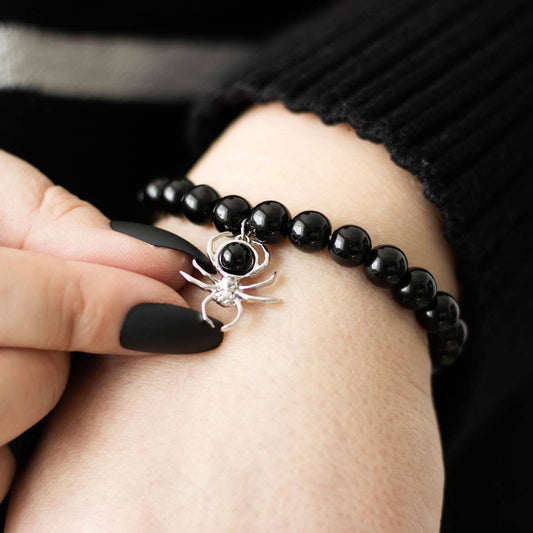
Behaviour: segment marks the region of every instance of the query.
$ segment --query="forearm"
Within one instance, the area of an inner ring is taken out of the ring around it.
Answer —
[[[248,306],[236,329],[228,334],[220,348],[205,355],[87,360],[56,415],[32,466],[17,491],[9,521],[12,532],[42,525],[44,506],[50,514],[50,501],[61,501],[54,518],[67,529],[89,508],[95,524],[111,515],[117,531],[142,531],[157,522],[160,530],[201,531],[354,531],[438,531],[443,481],[439,442],[430,393],[430,366],[425,335],[411,313],[399,307],[388,292],[370,285],[361,269],[345,269],[332,262],[325,252],[314,256],[300,253],[288,243],[271,246],[273,268],[280,272],[279,282],[265,292],[285,299],[280,306]],[[282,202],[295,214],[304,209],[316,209],[328,215],[334,227],[353,222],[370,231],[374,245],[388,243],[402,248],[412,264],[432,270],[441,289],[458,296],[451,254],[443,239],[436,209],[424,198],[417,180],[394,165],[383,148],[360,140],[345,125],[326,127],[312,116],[293,115],[277,105],[255,108],[233,125],[189,174],[194,183],[209,183],[223,195],[236,193],[255,203],[272,198]],[[168,217],[160,223],[203,248],[213,230]],[[205,294],[191,286],[181,292],[195,309]],[[105,496],[111,489],[115,496],[111,502]]]

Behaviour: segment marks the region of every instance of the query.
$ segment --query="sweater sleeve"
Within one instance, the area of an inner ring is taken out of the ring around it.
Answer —
[[[272,41],[239,73],[195,109],[192,134],[197,147],[204,149],[229,121],[251,103],[281,100],[291,111],[314,111],[327,125],[347,121],[362,138],[384,144],[397,164],[419,177],[424,187],[425,196],[441,210],[446,237],[460,253],[460,270],[471,269],[520,220],[528,206],[520,199],[531,157],[528,135],[532,125],[531,109],[533,5],[525,0],[446,0],[350,0],[335,5]],[[499,223],[502,212],[506,217],[505,224]]]
[[[315,112],[326,124],[348,122],[360,137],[385,145],[394,162],[420,178],[425,196],[441,210],[444,235],[455,250],[457,275],[462,287],[462,312],[470,328],[470,341],[463,359],[435,382],[435,396],[444,445],[447,479],[443,531],[467,531],[470,515],[476,528],[482,527],[479,516],[487,517],[487,530],[494,526],[498,507],[505,504],[505,513],[521,518],[523,497],[523,485],[508,476],[519,476],[508,464],[495,474],[485,466],[496,456],[521,457],[517,443],[524,428],[510,421],[517,409],[532,408],[530,389],[533,382],[533,362],[529,354],[533,340],[526,305],[533,297],[527,285],[533,266],[529,253],[533,228],[530,201],[533,185],[531,174],[532,87],[533,83],[533,4],[526,0],[349,0],[334,4],[267,43],[251,62],[195,108],[191,123],[191,138],[203,150],[232,118],[254,102],[282,101],[292,112]],[[499,430],[473,457],[472,450],[482,434]],[[486,495],[473,500],[471,494]],[[494,514],[486,512],[494,504]],[[505,439],[511,433],[517,439]]]

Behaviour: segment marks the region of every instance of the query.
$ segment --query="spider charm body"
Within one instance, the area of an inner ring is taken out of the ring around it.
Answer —
[[[227,324],[221,327],[221,331],[227,331],[235,325],[242,315],[243,310],[242,302],[257,303],[272,303],[283,302],[280,298],[268,297],[246,294],[246,290],[267,286],[273,284],[277,277],[277,272],[273,272],[266,280],[247,285],[241,285],[241,281],[245,278],[255,277],[266,269],[269,263],[270,255],[264,244],[251,238],[244,230],[244,225],[240,235],[235,236],[230,232],[222,232],[212,237],[208,242],[207,251],[209,258],[221,277],[218,278],[208,272],[199,265],[194,258],[193,265],[203,276],[208,278],[211,283],[204,282],[182,271],[179,273],[189,282],[210,293],[202,302],[201,309],[203,320],[215,328],[214,322],[207,316],[206,307],[209,302],[214,301],[224,307],[236,306],[237,310],[235,318]],[[221,245],[215,251],[215,243],[223,238],[229,241]],[[260,248],[264,256],[261,262],[256,246]]]

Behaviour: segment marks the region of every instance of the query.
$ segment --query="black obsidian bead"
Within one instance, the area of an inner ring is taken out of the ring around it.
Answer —
[[[188,191],[182,198],[182,205],[183,213],[187,219],[194,223],[202,225],[208,225],[211,221],[211,215],[213,207],[219,196],[217,192],[211,187],[207,185],[197,185]]]
[[[328,219],[322,214],[316,211],[305,211],[295,216],[289,226],[289,230],[288,235],[291,242],[300,250],[307,253],[317,252],[323,249],[328,243],[331,233],[331,225]]]
[[[235,242],[230,242],[221,249],[219,258],[220,264],[224,271],[230,274],[242,276],[251,271],[254,265],[254,256],[249,246],[243,243]]]
[[[391,288],[397,286],[408,270],[408,262],[404,253],[397,247],[390,245],[381,245],[372,250],[368,259],[365,263],[365,272],[368,279],[377,286]]]
[[[289,223],[291,218],[288,209],[281,203],[274,201],[264,201],[253,208],[250,214],[250,230],[253,236],[258,240],[264,243],[277,243],[283,241],[287,235]]]
[[[459,319],[453,327],[441,333],[428,333],[429,348],[433,366],[437,368],[450,365],[460,356],[466,343],[468,336],[468,330],[466,325],[463,320]]]
[[[241,224],[243,220],[249,217],[251,209],[250,205],[243,197],[236,195],[230,195],[222,198],[215,203],[211,218],[216,228],[220,231],[231,231],[234,235],[240,233],[241,229]]]
[[[164,187],[170,182],[169,178],[154,178],[145,185],[138,193],[137,198],[141,205],[148,211],[153,211],[161,207],[161,201]]]
[[[394,289],[394,296],[397,302],[409,309],[416,311],[428,306],[433,300],[437,293],[437,285],[435,279],[429,271],[421,268],[410,268],[400,282]]]
[[[418,321],[428,332],[439,333],[444,331],[454,326],[458,320],[460,315],[460,310],[457,302],[450,294],[443,292],[437,292],[436,296],[428,307],[421,309],[416,312],[416,316]]]
[[[335,230],[330,238],[328,246],[329,253],[333,260],[339,264],[346,267],[353,267],[361,265],[369,256],[372,247],[370,238],[367,232],[363,229],[354,225],[345,225]]]
[[[188,191],[194,187],[194,183],[185,178],[177,179],[171,181],[165,185],[162,192],[161,203],[162,207],[168,214],[179,215],[182,213],[182,198]]]

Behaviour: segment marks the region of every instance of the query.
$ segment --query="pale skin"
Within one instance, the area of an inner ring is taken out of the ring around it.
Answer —
[[[243,316],[218,349],[201,355],[80,357],[72,382],[54,414],[30,466],[18,480],[9,511],[7,531],[76,531],[285,532],[436,532],[439,528],[444,478],[439,437],[431,396],[429,359],[425,334],[410,312],[397,306],[389,292],[373,286],[360,269],[342,269],[324,253],[309,256],[286,243],[271,246],[271,266],[257,282],[278,270],[279,280],[250,293],[283,298],[283,304],[244,304]],[[452,253],[444,239],[437,210],[423,195],[418,180],[392,163],[384,148],[359,139],[347,125],[326,126],[310,114],[294,115],[277,103],[253,108],[236,121],[206,153],[189,175],[195,183],[210,183],[222,195],[238,193],[254,204],[267,199],[280,200],[295,214],[309,208],[326,213],[334,226],[357,223],[370,232],[374,244],[393,244],[403,249],[413,266],[424,266],[435,275],[440,289],[459,297]],[[168,217],[158,223],[204,248],[214,230]],[[207,293],[189,284],[179,294],[196,310]],[[223,309],[210,302],[208,312],[227,323],[235,315],[235,308]]]

